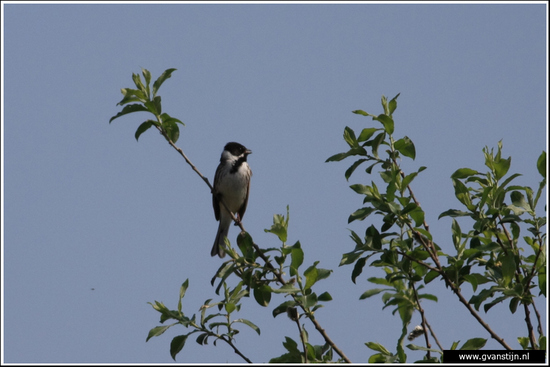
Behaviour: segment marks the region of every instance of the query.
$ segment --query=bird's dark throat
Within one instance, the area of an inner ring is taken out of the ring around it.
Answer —
[[[242,163],[247,161],[247,156],[245,155],[241,157],[233,164],[233,165],[230,171],[231,174],[233,174],[237,172],[240,167],[241,167]]]

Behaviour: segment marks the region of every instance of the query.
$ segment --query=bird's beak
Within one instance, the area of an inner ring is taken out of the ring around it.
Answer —
[[[247,155],[250,154],[252,154],[252,151],[248,149],[246,149],[245,152]]]

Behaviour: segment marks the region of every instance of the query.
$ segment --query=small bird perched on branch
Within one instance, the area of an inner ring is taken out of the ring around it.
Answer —
[[[224,205],[236,216],[238,221],[241,221],[246,210],[249,196],[250,180],[252,172],[247,162],[247,156],[252,152],[242,145],[235,142],[230,142],[225,145],[224,150],[221,155],[220,161],[215,174],[212,196],[214,212],[216,220],[220,222],[214,243],[211,252],[211,256],[217,255],[221,258],[225,257],[225,253],[222,246],[227,236],[232,219]]]

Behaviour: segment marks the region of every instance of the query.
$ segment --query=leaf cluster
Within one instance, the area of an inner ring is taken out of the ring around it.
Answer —
[[[161,133],[166,139],[175,143],[179,138],[179,129],[178,124],[185,125],[182,121],[167,114],[162,112],[161,98],[157,93],[160,87],[166,79],[170,78],[172,73],[177,69],[172,68],[164,71],[154,82],[152,92],[150,88],[151,74],[147,69],[142,69],[142,74],[146,83],[143,83],[139,74],[131,74],[136,88],[122,88],[121,91],[124,97],[117,105],[124,106],[123,109],[109,120],[110,124],[114,120],[129,113],[140,112],[148,112],[154,115],[155,119],[149,119],[140,124],[135,133],[136,141],[146,131],[153,126],[157,127]]]
[[[259,249],[248,232],[241,232],[237,238],[238,250],[232,247],[230,241],[226,239],[225,250],[230,259],[222,263],[212,280],[212,286],[217,282],[216,295],[223,289],[224,299],[212,304],[210,298],[201,307],[201,321],[196,323],[196,317],[186,318],[181,311],[181,301],[188,283],[183,284],[177,311],[170,311],[157,301],[151,306],[161,314],[161,323],[170,318],[174,318],[179,322],[166,326],[155,327],[151,330],[148,338],[161,335],[167,328],[179,323],[194,329],[187,334],[178,336],[172,342],[170,351],[173,358],[181,351],[188,336],[194,333],[199,333],[197,343],[206,345],[209,338],[231,343],[238,332],[234,327],[234,323],[243,323],[260,334],[260,329],[253,322],[240,318],[231,321],[231,313],[240,311],[243,299],[252,295],[256,302],[263,307],[269,306],[273,295],[288,296],[292,299],[283,302],[273,308],[272,313],[273,317],[283,314],[290,314],[294,309],[296,317],[293,321],[299,321],[301,317],[314,318],[314,312],[323,306],[321,302],[333,300],[328,291],[318,295],[313,290],[313,286],[319,281],[327,278],[332,271],[318,267],[318,260],[301,272],[304,254],[299,241],[290,247],[286,245],[289,211],[287,206],[287,216],[275,214],[272,227],[265,231],[276,235],[282,242],[280,247],[265,249]],[[332,361],[332,348],[326,343],[322,346],[315,346],[308,343],[306,329],[301,329],[301,337],[305,338],[304,343],[306,350],[296,353],[292,339],[288,337],[283,345],[290,352],[274,359],[274,361],[298,362],[305,358],[309,361]],[[232,275],[239,280],[237,285],[230,290],[227,282]],[[206,311],[216,306],[219,312],[206,315]],[[283,274],[289,274],[292,278],[287,281],[280,279]],[[271,266],[272,261],[279,267]],[[302,313],[295,311],[298,307]],[[274,253],[272,260],[270,252]],[[221,316],[224,320],[218,321]],[[225,331],[221,332],[222,327]]]
[[[400,168],[401,159],[416,159],[416,149],[411,139],[406,136],[398,139],[394,137],[395,124],[393,114],[396,109],[398,95],[389,101],[383,95],[382,100],[383,113],[376,115],[358,109],[352,113],[371,118],[379,123],[376,127],[366,126],[357,135],[350,127],[345,127],[343,137],[350,150],[328,157],[327,162],[341,161],[349,157],[357,157],[344,174],[347,180],[364,163],[369,163],[364,172],[372,176],[374,167],[379,167],[377,182],[351,184],[350,188],[363,197],[363,206],[349,215],[348,222],[361,221],[374,214],[382,217],[382,223],[379,227],[373,224],[366,227],[364,237],[352,230],[350,236],[355,246],[352,251],[343,254],[340,265],[354,265],[350,279],[355,283],[366,265],[382,268],[385,277],[369,277],[368,281],[378,286],[364,292],[359,299],[365,299],[380,294],[385,307],[392,307],[402,320],[402,330],[397,343],[397,353],[391,353],[376,343],[367,343],[368,347],[378,352],[368,362],[406,362],[406,355],[402,346],[413,312],[421,314],[426,347],[414,346],[408,349],[427,351],[424,361],[440,361],[430,353],[443,351],[442,345],[438,351],[431,348],[426,331],[437,341],[421,305],[421,300],[437,301],[437,296],[419,292],[436,278],[442,279],[481,324],[488,330],[492,337],[507,345],[476,313],[483,304],[485,312],[507,299],[511,313],[515,313],[519,305],[534,307],[539,323],[539,339],[534,337],[530,320],[526,321],[530,335],[530,348],[540,348],[545,340],[531,290],[538,285],[539,295],[546,296],[546,235],[543,228],[546,224],[546,217],[537,217],[536,208],[546,184],[546,152],[542,153],[537,161],[537,168],[543,178],[536,192],[529,187],[510,185],[519,174],[507,175],[511,164],[511,158],[502,158],[502,142],[498,142],[498,151],[483,149],[487,170],[484,174],[468,168],[458,169],[451,177],[457,199],[467,210],[449,209],[438,217],[452,216],[451,237],[457,255],[447,255],[433,239],[423,211],[411,188],[413,181],[426,167],[420,166],[417,171],[407,174]],[[473,221],[473,229],[467,232],[462,231],[456,217],[469,216]],[[468,302],[462,295],[460,287],[463,283],[471,284],[474,294]],[[488,284],[489,288],[478,290],[480,284]],[[525,256],[525,243],[532,250]],[[529,236],[520,235],[526,226]],[[524,339],[520,338],[520,345],[525,346]],[[383,155],[380,147],[385,147]],[[472,338],[478,341],[484,338]]]

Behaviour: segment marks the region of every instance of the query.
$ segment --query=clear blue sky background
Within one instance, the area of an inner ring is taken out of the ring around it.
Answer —
[[[547,146],[547,6],[539,3],[494,5],[344,4],[291,5],[91,4],[83,5],[3,4],[4,70],[4,143],[3,342],[5,362],[172,362],[168,349],[172,337],[188,331],[177,327],[145,343],[148,331],[158,324],[159,314],[146,303],[158,300],[175,309],[181,283],[189,277],[190,287],[182,305],[189,316],[208,298],[218,299],[209,282],[222,261],[209,257],[216,230],[209,189],[153,129],[135,142],[134,129],[149,116],[135,114],[107,123],[119,110],[120,88],[133,86],[131,75],[147,67],[156,79],[167,68],[178,68],[160,89],[164,110],[185,122],[178,144],[211,181],[225,142],[238,141],[254,151],[249,160],[254,173],[249,204],[243,224],[262,247],[277,246],[276,237],[262,230],[271,226],[273,214],[284,213],[290,205],[289,245],[300,239],[306,254],[304,267],[319,259],[321,267],[335,270],[329,279],[318,283],[317,294],[327,291],[335,298],[316,314],[321,325],[354,362],[364,362],[374,353],[363,344],[368,341],[380,342],[394,352],[401,321],[377,297],[359,302],[359,295],[373,286],[365,279],[382,275],[379,268],[367,268],[355,285],[350,281],[351,267],[337,267],[343,253],[353,250],[348,228],[361,232],[379,217],[348,225],[347,216],[362,205],[362,198],[347,187],[353,183],[369,183],[372,178],[359,171],[347,183],[343,174],[351,162],[325,163],[326,158],[347,148],[341,136],[346,125],[358,130],[378,123],[350,112],[359,109],[381,114],[380,97],[400,94],[396,113],[396,137],[409,136],[416,144],[417,160],[403,162],[407,171],[428,167],[412,184],[439,246],[451,253],[450,218],[436,220],[440,212],[458,207],[449,175],[461,166],[484,170],[482,148],[503,140],[505,156],[512,156],[512,172],[522,173],[516,184],[539,186],[536,159]],[[287,299],[275,297],[267,309],[247,298],[240,314],[261,327],[261,337],[243,325],[236,344],[253,362],[264,362],[285,352],[282,343],[286,334],[297,340],[296,327],[286,316],[272,318],[272,308]],[[433,281],[427,289],[440,297],[438,303],[424,301],[425,313],[444,346],[474,337],[490,338],[442,284]],[[515,348],[520,348],[515,337],[527,335],[521,310],[511,317],[505,302],[482,316]],[[199,346],[192,337],[178,356],[177,362],[243,362],[226,344]],[[323,343],[308,320],[304,320],[313,344]],[[420,359],[424,353],[409,351],[409,361]],[[490,339],[485,348],[500,349],[500,345]],[[546,301],[537,303],[546,320]],[[232,228],[229,236],[234,240],[238,229]],[[416,314],[411,329],[421,321]]]

